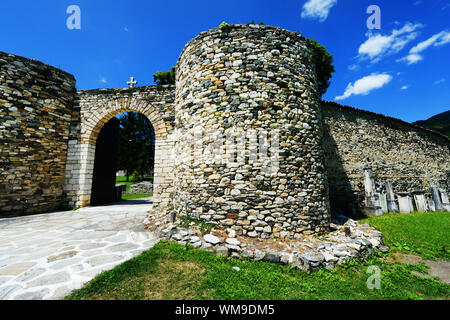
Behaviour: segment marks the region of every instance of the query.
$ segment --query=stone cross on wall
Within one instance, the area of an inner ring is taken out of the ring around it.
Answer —
[[[137,81],[136,82],[134,77],[131,77],[130,81],[127,82],[127,83],[130,87],[131,88],[135,87],[133,86],[139,83]]]

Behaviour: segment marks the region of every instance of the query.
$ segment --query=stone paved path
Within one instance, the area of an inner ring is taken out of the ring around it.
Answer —
[[[76,211],[62,212],[24,217],[5,219],[0,219],[0,300],[61,299],[73,290],[80,288],[87,282],[103,271],[108,270],[152,247],[157,241],[156,237],[151,233],[144,231],[142,222],[152,205],[150,199],[144,199],[108,206],[83,208]]]

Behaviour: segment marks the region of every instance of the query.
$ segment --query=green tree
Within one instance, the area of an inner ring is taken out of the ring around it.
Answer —
[[[136,113],[125,113],[120,119],[119,149],[118,166],[118,170],[126,170],[127,180],[129,182],[129,176],[136,172],[140,177],[142,179],[149,174],[153,175],[154,165],[155,143],[155,135],[153,126],[146,116]]]
[[[308,39],[312,55],[312,60],[315,65],[319,92],[319,97],[323,96],[327,90],[331,83],[330,80],[332,77],[332,73],[334,73],[335,69],[333,65],[333,56],[328,52],[326,48],[313,39]]]
[[[175,78],[176,71],[176,67],[172,67],[170,71],[161,71],[156,74],[153,75],[154,81],[157,85],[174,85],[176,81]]]

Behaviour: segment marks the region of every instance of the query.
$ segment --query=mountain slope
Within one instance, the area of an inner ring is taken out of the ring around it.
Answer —
[[[445,135],[450,138],[450,110],[447,111],[442,113],[434,116],[427,120],[419,121],[413,123],[413,124],[439,132],[444,135]]]

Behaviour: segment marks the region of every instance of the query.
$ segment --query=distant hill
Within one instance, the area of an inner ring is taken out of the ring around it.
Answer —
[[[442,113],[434,116],[427,120],[419,121],[413,123],[413,124],[436,131],[450,138],[450,110],[447,111]]]

